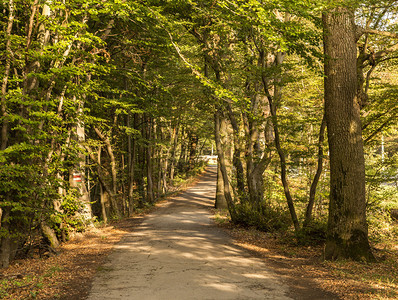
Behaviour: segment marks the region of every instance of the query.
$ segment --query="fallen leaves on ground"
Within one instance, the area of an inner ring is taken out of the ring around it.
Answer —
[[[234,238],[237,245],[250,251],[257,256],[261,257],[278,273],[282,275],[290,281],[294,280],[307,279],[313,282],[319,287],[336,295],[341,299],[360,300],[380,299],[387,300],[398,299],[398,248],[396,242],[388,245],[380,244],[374,246],[374,253],[379,261],[375,263],[365,263],[349,261],[324,261],[322,257],[323,253],[323,246],[306,246],[298,245],[292,242],[293,238],[287,238],[282,234],[261,232],[252,228],[237,227],[222,219],[217,222]]]
[[[72,240],[62,245],[58,251],[60,254],[45,258],[38,257],[14,261],[7,269],[1,271],[0,276],[0,297],[4,299],[83,299],[87,296],[93,276],[113,247],[131,227],[134,222],[130,220],[125,220],[116,224],[116,226],[105,226],[101,228],[92,228],[83,234],[79,234]]]
[[[125,234],[132,231],[142,220],[144,215],[152,211],[155,207],[150,207],[142,210],[142,213],[130,218],[115,222],[107,226],[89,228],[83,233],[78,233],[69,241],[65,243],[57,250],[58,254],[47,257],[41,257],[27,258],[13,261],[8,268],[0,270],[0,299],[11,299],[15,300],[24,299],[38,299],[51,300],[55,299],[74,300],[81,300],[86,298],[90,290],[93,278],[97,270],[100,270],[103,263],[115,244],[118,243]],[[171,191],[168,197],[174,196],[196,183],[201,178],[197,176],[187,180],[182,184]],[[165,205],[167,199],[166,197],[157,203],[157,206]]]
[[[398,298],[398,247],[394,246],[377,245],[375,252],[380,262],[370,264],[347,261],[327,262],[322,260],[323,246],[297,246],[281,235],[262,232],[249,228],[236,227],[225,221],[221,226],[233,237],[237,246],[244,248],[261,258],[287,281],[293,285],[295,280],[303,286],[303,282],[314,288],[320,288],[325,291],[329,291],[342,299],[382,299],[389,300]],[[33,258],[15,261],[6,269],[0,271],[0,299],[63,299],[74,300],[83,299],[88,295],[94,275],[101,266],[115,244],[127,233],[132,231],[142,220],[143,216],[138,216],[98,228],[92,228],[86,232],[78,235],[72,240],[64,244],[59,250],[59,254],[46,258]]]

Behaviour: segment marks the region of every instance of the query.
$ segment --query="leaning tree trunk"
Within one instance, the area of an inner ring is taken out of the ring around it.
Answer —
[[[357,76],[356,61],[357,55],[356,40],[356,28],[354,22],[354,13],[345,8],[337,8],[323,14],[325,65],[325,110],[328,133],[328,139],[330,155],[330,197],[327,239],[325,250],[325,259],[347,258],[370,261],[374,259],[369,244],[366,217],[365,182],[365,166],[360,115],[360,109],[356,98],[357,86]]]
[[[288,179],[287,172],[287,167],[286,156],[281,144],[281,140],[279,130],[279,124],[277,112],[277,102],[281,100],[282,95],[282,91],[280,86],[277,85],[281,82],[280,78],[274,78],[277,84],[274,84],[273,95],[272,95],[268,85],[269,80],[262,74],[262,80],[264,91],[267,97],[274,131],[274,137],[275,146],[277,150],[280,160],[281,175],[281,179],[283,187],[289,210],[296,233],[298,233],[300,229],[300,226],[295,208],[294,203],[293,197],[291,196]],[[275,59],[274,63],[277,65],[281,65],[284,59],[284,53],[279,52],[275,55]]]
[[[305,219],[303,223],[303,227],[308,227],[312,220],[312,213],[315,202],[316,191],[319,180],[322,173],[323,165],[323,150],[324,134],[326,127],[326,120],[324,115],[320,127],[318,145],[318,150],[317,169],[312,182],[310,189],[309,196],[309,200],[306,209],[305,215]]]

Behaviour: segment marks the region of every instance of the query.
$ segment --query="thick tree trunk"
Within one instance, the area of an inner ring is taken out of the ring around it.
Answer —
[[[325,259],[350,258],[356,260],[373,261],[374,257],[369,246],[366,216],[365,183],[365,167],[359,105],[356,98],[357,86],[357,76],[356,61],[357,57],[356,38],[356,27],[354,23],[354,14],[346,8],[337,8],[323,14],[325,63],[325,110],[328,133],[328,139],[330,155],[330,200],[327,239],[325,250]]]
[[[236,220],[236,216],[235,205],[231,195],[230,188],[225,160],[224,154],[221,143],[220,129],[221,125],[220,122],[222,113],[218,109],[215,114],[215,138],[217,150],[218,158],[218,162],[220,166],[221,174],[223,179],[223,183],[224,193],[227,205],[229,211],[231,216],[231,219],[234,223]]]
[[[217,174],[216,191],[215,208],[220,209],[224,209],[228,208],[228,207],[224,193],[224,184],[221,171],[221,165],[219,161],[218,160],[217,169]]]
[[[54,249],[59,247],[59,242],[57,237],[53,228],[52,228],[44,221],[43,220],[40,224],[41,229],[42,233],[42,236],[46,238],[50,246],[50,247]]]

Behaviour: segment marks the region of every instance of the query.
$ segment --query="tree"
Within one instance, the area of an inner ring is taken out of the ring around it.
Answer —
[[[325,259],[349,258],[370,261],[374,259],[369,243],[366,216],[365,181],[365,166],[359,103],[357,97],[358,78],[357,74],[356,61],[357,50],[356,46],[357,38],[353,11],[346,7],[338,7],[323,13],[325,66],[325,109],[330,157],[330,197],[328,227],[325,254]]]

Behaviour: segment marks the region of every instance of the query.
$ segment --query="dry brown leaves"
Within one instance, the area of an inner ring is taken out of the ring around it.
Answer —
[[[129,219],[116,223],[112,226],[108,226],[100,228],[91,228],[83,234],[79,234],[72,240],[62,245],[59,250],[59,254],[46,258],[34,258],[15,261],[6,269],[1,271],[0,276],[0,298],[5,299],[83,299],[87,296],[90,287],[92,278],[114,246],[122,237],[127,232],[131,231],[132,227],[141,219],[139,217],[134,219]]]
[[[144,215],[151,212],[156,207],[149,207],[135,217],[116,222],[111,225],[98,228],[90,228],[84,233],[78,234],[68,242],[64,244],[57,250],[59,254],[46,258],[33,258],[13,261],[7,269],[0,270],[0,299],[50,299],[81,300],[88,296],[91,287],[91,283],[96,271],[100,269],[105,259],[112,249],[115,244],[127,233],[132,231],[135,226],[140,223]],[[199,175],[189,179],[178,187],[175,187],[169,197],[175,196],[194,184],[199,180]],[[158,202],[157,206],[164,205],[168,198],[164,198],[162,201]]]
[[[236,244],[243,248],[247,249],[257,256],[264,258],[266,263],[270,265],[276,272],[284,276],[289,282],[296,280],[307,280],[308,284],[312,283],[316,286],[335,295],[341,299],[383,299],[387,300],[398,299],[398,249],[397,244],[387,247],[384,245],[377,245],[374,252],[379,262],[370,264],[348,261],[327,262],[322,259],[323,250],[323,246],[315,246],[307,247],[295,245],[286,241],[282,235],[271,234],[262,232],[252,229],[235,227],[226,222],[222,225],[235,240]]]

